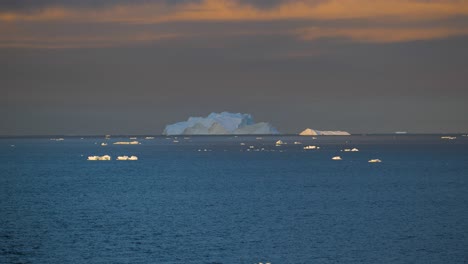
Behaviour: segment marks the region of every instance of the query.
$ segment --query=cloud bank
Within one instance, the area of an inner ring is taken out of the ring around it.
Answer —
[[[468,3],[463,0],[430,1],[410,0],[385,1],[381,0],[345,0],[257,1],[221,0],[202,0],[194,1],[105,1],[97,5],[89,1],[80,2],[45,1],[41,3],[24,1],[14,4],[10,1],[0,4],[0,48],[80,48],[131,45],[177,39],[192,38],[202,36],[238,36],[267,34],[293,38],[301,41],[310,42],[322,39],[340,39],[353,42],[371,42],[382,43],[427,40],[457,36],[468,35]],[[278,28],[278,22],[283,25]],[[259,24],[263,27],[254,27]]]

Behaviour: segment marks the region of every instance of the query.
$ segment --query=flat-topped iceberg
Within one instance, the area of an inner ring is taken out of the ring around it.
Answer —
[[[271,124],[263,122],[255,123],[251,114],[235,113],[223,112],[221,113],[212,113],[206,117],[190,117],[188,120],[172,124],[166,126],[163,133],[165,135],[215,135],[238,134],[280,134]]]
[[[345,131],[321,131],[308,128],[307,128],[298,135],[304,136],[308,136],[323,135],[338,135],[342,136],[346,135],[350,135],[350,133]]]

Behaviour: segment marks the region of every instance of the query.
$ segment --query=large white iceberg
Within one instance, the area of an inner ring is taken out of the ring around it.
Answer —
[[[298,135],[304,136],[308,136],[323,135],[339,135],[343,136],[344,135],[350,135],[350,133],[345,131],[321,131],[308,128],[307,128]]]
[[[268,123],[263,122],[255,123],[251,114],[235,113],[223,112],[221,113],[212,113],[206,117],[190,117],[188,120],[172,124],[166,126],[163,133],[165,135],[214,135],[237,134],[280,134],[273,126]]]

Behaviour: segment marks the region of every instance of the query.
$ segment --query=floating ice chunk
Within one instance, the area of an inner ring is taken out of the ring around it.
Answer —
[[[138,158],[137,156],[131,156],[127,159],[130,160],[134,161],[139,159]]]
[[[314,149],[314,150],[319,148],[317,146],[309,145],[302,148],[305,150],[310,150]]]
[[[354,148],[350,150],[353,152],[358,152],[360,150],[356,148]]]
[[[276,141],[275,145],[278,146],[282,146],[280,145],[286,144],[281,140],[277,140],[279,141]]]
[[[112,144],[119,145],[136,145],[141,144],[137,141],[133,141],[129,142],[123,141],[118,141],[120,142],[116,142]]]
[[[367,162],[371,163],[378,163],[383,162],[379,159],[372,159]]]
[[[341,160],[343,159],[339,156],[335,156],[331,159],[334,160]]]
[[[105,143],[101,143],[101,146],[107,146],[109,144]]]
[[[303,144],[301,142],[297,141],[295,141],[294,144],[296,145]]]
[[[456,137],[448,136],[442,136],[441,139],[445,139],[452,140],[456,139]]]
[[[87,160],[111,160],[111,157],[109,155],[105,155],[103,156],[88,156],[88,159]]]

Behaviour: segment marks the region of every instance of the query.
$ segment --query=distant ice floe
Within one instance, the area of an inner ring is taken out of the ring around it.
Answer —
[[[88,156],[87,160],[94,161],[100,160],[101,161],[107,161],[111,160],[111,156],[107,155],[103,155],[105,156]]]
[[[360,150],[356,148],[349,149],[351,148],[345,148],[347,149],[343,149],[342,151],[347,152],[357,152]]]
[[[319,149],[321,148],[313,145],[309,145],[302,148],[305,150],[314,150]]]
[[[452,140],[456,139],[456,137],[450,136],[442,136],[441,139],[445,139]]]
[[[277,140],[279,141],[276,141],[275,145],[278,146],[284,145],[285,143],[281,140]]]
[[[210,152],[213,150],[207,149],[198,149],[198,152],[204,151],[205,152]]]
[[[105,143],[101,143],[101,146],[107,146],[109,144]]]
[[[298,135],[305,136],[310,136],[321,135],[340,136],[346,136],[350,135],[350,133],[345,131],[322,131],[316,130],[309,128],[307,128]]]
[[[130,160],[135,161],[133,160],[138,160],[138,157],[136,156],[129,156],[131,157],[127,156],[119,156],[118,155],[117,160],[121,161]]]
[[[371,163],[378,163],[383,162],[379,159],[372,159],[367,162]]]
[[[56,141],[62,141],[65,139],[63,138],[52,138],[49,140]]]
[[[146,140],[150,140],[155,139],[154,137],[145,137]]]
[[[118,141],[120,142],[116,142],[112,144],[119,145],[136,145],[141,144],[137,141],[133,141],[129,142],[123,141]]]
[[[295,145],[298,145],[303,144],[301,142],[297,141],[294,142]]]
[[[339,156],[335,156],[331,159],[334,160],[341,160],[343,159]]]
[[[221,113],[212,113],[206,117],[190,117],[188,120],[172,124],[166,126],[163,133],[165,135],[217,135],[240,134],[280,134],[271,124],[265,122],[255,123],[251,114],[235,113],[223,112]]]

